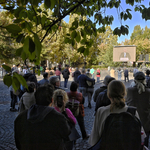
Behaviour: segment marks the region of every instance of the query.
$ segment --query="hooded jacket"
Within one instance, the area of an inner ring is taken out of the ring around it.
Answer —
[[[62,72],[63,78],[68,79],[70,74],[69,70],[68,69],[64,69]]]
[[[64,148],[64,141],[68,141],[68,137],[70,133],[70,127],[68,126],[66,118],[61,114],[57,112],[54,108],[46,106],[32,105],[29,110],[26,110],[20,114],[19,114],[14,123],[15,137],[16,147],[20,150],[34,150],[32,149],[39,150],[63,150]]]

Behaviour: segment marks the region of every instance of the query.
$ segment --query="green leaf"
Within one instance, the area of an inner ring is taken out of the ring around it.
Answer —
[[[13,22],[15,23],[19,23],[23,21],[23,19],[17,19]]]
[[[28,88],[26,81],[23,76],[16,73],[15,72],[14,77],[16,77],[23,87],[24,86],[26,88]]]
[[[86,35],[84,30],[82,28],[81,31],[81,35],[84,39]]]
[[[20,83],[17,78],[13,76],[12,82],[12,86],[15,91],[17,91],[20,87]]]
[[[78,20],[76,20],[72,23],[72,27],[73,26],[76,28],[78,28]]]
[[[17,56],[21,56],[22,50],[23,52],[23,47],[20,48],[16,50],[16,54]]]
[[[51,1],[49,0],[44,0],[44,4],[48,7],[46,8],[50,8],[51,6]]]
[[[38,76],[40,76],[40,69],[38,69]]]
[[[72,39],[73,38],[76,38],[77,34],[76,30],[75,32],[74,30],[71,34]]]
[[[18,35],[18,37],[16,38],[16,42],[20,43],[22,40],[24,36],[24,34],[22,34]]]
[[[129,20],[130,19],[132,19],[132,17],[131,13],[128,13]]]
[[[86,48],[83,54],[84,54],[84,56],[90,55],[89,54],[89,48]]]
[[[121,20],[123,17],[124,13],[122,11],[120,14]]]
[[[14,24],[11,24],[5,27],[7,31],[13,34],[17,34],[23,30],[18,26]]]
[[[29,38],[29,52],[32,53],[35,51],[35,44],[32,39],[33,38]]]
[[[27,60],[27,54],[23,51],[21,54],[21,58],[22,58],[24,62],[26,58]]]
[[[57,2],[56,0],[51,0],[51,4],[50,9],[52,10]]]
[[[27,53],[29,52],[29,39],[30,37],[28,35],[25,39],[23,47],[24,52]]]
[[[10,75],[5,75],[3,79],[4,84],[8,86],[9,88],[11,86],[12,82],[12,76]]]
[[[78,51],[78,52],[83,53],[85,50],[84,46],[83,46],[79,48]]]
[[[77,32],[76,41],[79,43],[81,39],[80,34],[81,33]]]
[[[6,71],[11,72],[11,67],[10,67],[6,65],[2,65],[2,66]]]
[[[37,57],[40,57],[41,52],[42,48],[41,43],[37,34],[34,34],[34,40],[35,46],[35,50]]]

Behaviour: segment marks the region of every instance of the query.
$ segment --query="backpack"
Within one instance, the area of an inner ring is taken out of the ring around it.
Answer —
[[[102,135],[99,141],[92,147],[88,150],[140,150],[141,148],[141,123],[139,119],[135,116],[136,108],[134,107],[128,107],[128,108],[127,112],[117,113],[113,113],[108,116],[105,121],[104,128]]]
[[[77,93],[77,96],[75,97],[71,97],[69,100],[69,101],[66,106],[68,108],[69,108],[75,117],[79,115],[79,106],[80,102],[77,100],[76,99],[76,98],[77,97],[79,93]]]
[[[90,81],[86,81],[87,85],[90,87],[94,84]],[[85,74],[90,78],[92,78],[92,74],[88,73]]]

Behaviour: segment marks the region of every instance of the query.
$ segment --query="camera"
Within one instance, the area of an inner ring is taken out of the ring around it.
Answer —
[[[63,100],[63,96],[62,95],[58,95],[57,98],[57,105],[60,109],[62,107],[64,103]]]

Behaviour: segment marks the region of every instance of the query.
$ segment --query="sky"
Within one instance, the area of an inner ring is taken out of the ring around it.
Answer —
[[[125,41],[125,39],[130,39],[130,37],[133,31],[135,26],[140,24],[141,28],[145,28],[146,25],[149,29],[150,27],[150,20],[148,21],[144,21],[146,20],[142,19],[142,14],[139,12],[135,12],[133,7],[129,5],[128,6],[125,2],[125,0],[122,0],[121,7],[122,5],[123,10],[130,9],[131,9],[130,13],[132,14],[132,20],[128,19],[125,21],[122,20],[122,25],[128,25],[129,27],[129,34],[127,35],[122,35],[119,37],[118,38],[118,42],[120,43]],[[119,21],[117,11],[114,7],[113,9],[110,9],[106,11],[106,15],[113,15],[114,19],[114,20],[111,26],[111,29],[116,29],[114,28],[119,27],[121,26],[120,19]],[[142,0],[142,5],[145,5],[145,7],[149,7],[150,0]],[[68,15],[65,19],[64,17],[64,21],[68,23],[69,21],[69,17]],[[93,20],[93,18],[90,19]],[[96,26],[99,27],[99,25]]]

